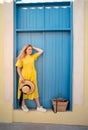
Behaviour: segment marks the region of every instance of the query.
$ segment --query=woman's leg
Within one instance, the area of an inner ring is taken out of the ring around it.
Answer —
[[[37,106],[37,111],[44,112],[46,112],[46,109],[42,107],[41,107],[40,103],[39,98],[37,98],[35,99]]]
[[[26,105],[25,104],[25,102],[23,98],[22,100],[22,106]]]
[[[35,99],[37,107],[40,107],[40,103],[39,98],[37,98]]]
[[[25,101],[26,100],[22,99],[22,107],[21,107],[23,111],[28,112],[29,111],[26,105],[25,106]]]

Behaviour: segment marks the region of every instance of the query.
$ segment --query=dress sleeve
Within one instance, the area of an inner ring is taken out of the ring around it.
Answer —
[[[36,52],[35,54],[33,54],[34,61],[35,60],[37,60],[39,56],[38,55]]]
[[[17,60],[16,65],[18,67],[22,67],[23,65],[23,64],[22,60]]]

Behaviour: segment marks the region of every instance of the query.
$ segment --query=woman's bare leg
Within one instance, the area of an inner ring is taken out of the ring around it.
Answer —
[[[25,102],[23,98],[22,100],[22,106],[26,105],[25,104]]]
[[[22,107],[21,107],[23,111],[28,112],[30,110],[26,107],[24,99],[22,99]],[[25,105],[25,106],[24,107],[24,105]]]
[[[40,106],[40,103],[39,98],[37,98],[35,99],[37,106],[37,111],[44,112],[46,112],[46,109]]]
[[[36,98],[35,100],[38,108],[39,106],[40,108],[40,103],[39,98]]]

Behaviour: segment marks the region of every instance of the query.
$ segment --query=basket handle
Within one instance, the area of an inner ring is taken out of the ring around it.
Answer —
[[[57,112],[58,102],[58,98],[56,98],[56,114]]]

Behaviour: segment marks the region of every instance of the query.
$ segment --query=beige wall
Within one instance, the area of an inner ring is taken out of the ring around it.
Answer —
[[[85,0],[85,20],[84,18],[85,22],[85,26],[84,24],[85,32],[84,31],[85,36],[84,39],[85,37],[84,41],[85,43],[84,46],[85,50],[84,53],[85,51],[84,56],[84,66],[85,64],[84,69],[84,102],[86,105],[88,111],[88,0]]]
[[[1,114],[3,110],[3,108],[2,108],[4,104],[4,66],[3,68],[4,64],[4,16],[3,18],[4,13],[4,9],[2,5],[0,5],[0,112],[1,110],[0,114],[0,118],[1,118]]]
[[[4,16],[3,18],[4,11],[3,13],[4,10],[2,5],[0,5],[0,89],[3,91],[0,91],[0,102],[4,101],[4,96],[3,98],[4,93],[3,86],[4,80],[3,82],[4,78],[4,73],[3,75],[4,71],[4,67],[3,69],[4,63],[4,50],[3,52],[4,48]]]
[[[13,62],[14,60],[13,57],[14,59],[13,54],[14,52],[13,51],[14,47],[13,49],[14,44],[13,39],[13,31],[14,33],[13,28],[13,16],[14,18],[13,13],[13,3],[7,4],[9,3],[5,3],[4,6],[4,73],[5,71],[4,80],[4,89],[5,87],[4,93],[5,97],[5,101],[9,103],[13,103],[13,74],[14,76],[13,71]]]
[[[83,104],[83,94],[84,78],[83,80],[84,74],[84,0],[77,0],[77,1],[75,0],[73,6],[74,4],[73,9],[73,104],[78,104],[76,105],[80,104],[79,105]]]
[[[4,16],[4,7],[6,7],[2,4],[0,4],[0,122],[12,122],[12,112],[13,112],[12,110],[13,104],[9,103],[5,100],[5,92],[6,91],[10,90],[9,89],[9,85],[8,88],[5,90],[5,75],[6,75],[5,70],[5,63],[4,56],[7,56],[7,51],[6,53],[7,45],[6,47],[7,43],[7,42],[5,38],[5,33],[4,28],[5,30],[4,18],[5,14]],[[9,81],[8,80],[7,78],[7,83],[6,83],[7,85]],[[9,70],[7,74],[11,73],[10,72]],[[11,83],[13,81],[12,79]],[[9,43],[8,46],[9,48]],[[13,86],[12,87],[13,89]],[[12,100],[12,97],[11,98]]]
[[[88,78],[88,67],[87,69],[88,63],[88,43],[87,45],[88,40],[87,36],[88,32],[88,26],[87,24],[88,20],[87,16],[88,12],[88,1],[86,0],[85,5],[85,10],[82,8],[83,10],[82,12],[75,12],[81,10],[81,6],[82,7],[84,6],[83,0],[77,0],[74,5],[75,5],[74,10],[75,13],[74,16],[77,21],[75,19],[74,24],[74,49],[75,49],[74,54],[74,63],[75,63],[73,67],[74,68],[73,85],[74,86],[73,91],[74,92],[73,97],[74,98],[76,102],[74,102],[73,107],[73,111],[71,112],[62,112],[55,114],[51,111],[49,111],[45,113],[41,113],[34,111],[30,111],[27,113],[22,112],[24,111],[17,110],[13,110],[13,102],[11,97],[13,97],[13,50],[13,14],[12,9],[13,11],[13,5],[11,4],[0,5],[0,31],[0,37],[2,34],[2,38],[0,38],[0,56],[2,63],[0,62],[0,66],[2,74],[0,72],[0,89],[1,87],[0,96],[0,122],[25,122],[42,123],[63,124],[82,125],[88,125]],[[12,64],[7,64],[8,61],[7,56],[9,56],[9,62]],[[83,14],[85,11],[85,19],[84,21],[82,20],[84,19]],[[79,54],[80,54],[82,58],[80,59],[78,58],[80,58]],[[85,33],[82,31],[85,29]],[[8,29],[8,25],[9,27],[9,32]],[[77,79],[74,77],[77,76]],[[84,35],[81,34],[85,34],[85,38]],[[8,75],[8,71],[10,72]],[[11,22],[11,24],[8,23]],[[9,14],[8,12],[9,9]],[[84,24],[85,26],[82,25]],[[79,31],[78,33],[76,32]],[[8,47],[9,44],[9,49]],[[12,89],[7,89],[10,88]],[[77,16],[78,14],[78,18]],[[80,17],[80,21],[79,19]],[[77,25],[78,23],[78,27]],[[2,54],[2,58],[1,56]],[[78,66],[79,64],[79,68]],[[77,92],[76,90],[77,88]]]

